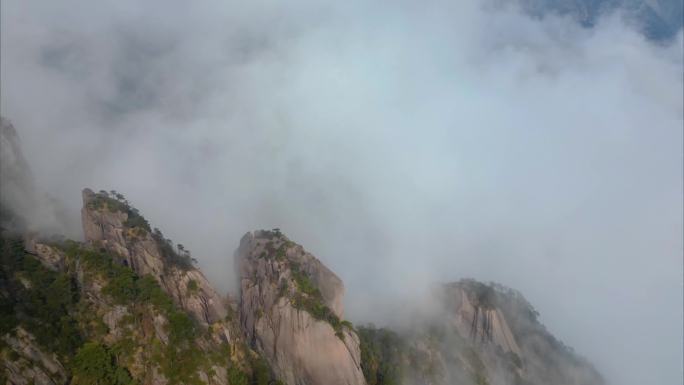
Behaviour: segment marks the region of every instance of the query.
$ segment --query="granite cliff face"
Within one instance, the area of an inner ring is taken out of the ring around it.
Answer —
[[[87,243],[59,240],[40,240],[29,234],[23,238],[2,231],[0,239],[0,319],[0,383],[15,385],[33,384],[60,385],[66,384],[165,385],[179,384],[244,385],[257,373],[270,382],[270,371],[243,342],[242,333],[230,304],[221,302],[226,315],[222,319],[211,320],[205,307],[191,306],[210,293],[217,296],[214,291],[202,290],[206,280],[175,291],[166,286],[173,279],[197,279],[204,278],[196,269],[179,271],[171,266],[161,272],[172,274],[159,279],[148,270],[133,271],[126,261],[135,261],[137,251],[127,254],[112,251],[118,244],[105,237]],[[120,233],[115,220],[109,222],[111,234]],[[109,218],[108,213],[102,213],[102,218]]]
[[[437,286],[433,293],[438,309],[422,321],[395,332],[385,329],[361,328],[364,369],[369,385],[386,383],[374,379],[390,377],[398,383],[418,383],[436,385],[460,384],[495,385],[523,384],[528,385],[604,385],[602,377],[591,365],[553,337],[538,321],[536,312],[519,292],[496,284],[487,284],[472,280],[462,280],[457,282]],[[381,362],[390,363],[399,369],[391,370],[382,367]]]
[[[206,325],[222,320],[227,314],[225,301],[213,288],[202,273],[192,265],[191,261],[185,259],[162,236],[156,236],[144,222],[132,223],[132,218],[142,218],[127,205],[102,192],[97,194],[86,188],[83,193],[82,223],[86,240],[97,247],[103,247],[121,257],[123,263],[141,276],[152,275],[178,305],[190,313],[200,322]]]
[[[42,241],[29,234],[21,238],[3,233],[1,247],[0,306],[15,315],[2,321],[0,351],[4,380],[10,384],[88,384],[93,379],[78,365],[95,350],[111,366],[104,372],[125,379],[115,384],[168,385],[181,384],[242,385],[380,385],[384,384],[467,385],[603,385],[602,378],[593,367],[552,336],[537,320],[537,314],[520,293],[499,285],[466,280],[437,286],[433,296],[439,310],[407,328],[393,330],[368,326],[355,328],[343,318],[344,286],[340,278],[298,244],[291,241],[278,230],[247,232],[234,254],[240,286],[238,302],[232,304],[209,284],[182,246],[176,248],[119,194],[85,190],[82,214],[85,243],[69,241]]]
[[[111,272],[101,270],[100,264],[117,263],[107,254],[94,251],[76,243],[70,243],[57,246],[35,242],[35,257],[47,268],[73,277],[79,298],[79,308],[74,315],[80,323],[84,324],[84,336],[119,349],[120,366],[125,366],[128,373],[141,384],[162,385],[187,382],[192,383],[209,383],[219,385],[228,385],[226,367],[230,361],[229,334],[224,328],[217,325],[203,333],[186,318],[180,310],[173,307],[169,297],[163,298],[162,287],[147,286],[151,298],[141,298],[138,293],[123,293],[117,281],[127,276],[124,269],[115,269],[114,277],[110,277]],[[206,355],[207,359],[200,362],[193,362],[177,355],[182,353]],[[140,277],[136,283],[138,290],[147,285],[154,284]],[[186,366],[195,370],[174,374],[174,370]],[[226,352],[222,358],[212,355],[217,351]],[[184,324],[182,331],[175,323]]]
[[[3,147],[11,143],[13,154],[3,158],[3,174],[10,175],[16,188],[11,198],[0,201],[0,384],[79,385],[102,384],[129,385],[398,385],[603,385],[599,372],[555,338],[538,321],[536,312],[520,293],[499,285],[466,280],[437,286],[432,298],[437,304],[435,314],[423,314],[407,328],[355,327],[344,319],[344,285],[340,278],[301,246],[288,239],[278,230],[249,232],[242,239],[233,257],[240,285],[237,303],[218,293],[195,265],[187,250],[162,236],[120,193],[84,190],[81,216],[85,243],[37,236],[28,224],[41,222],[22,213],[35,204],[32,184],[23,182],[27,167],[12,132],[3,120]],[[13,201],[30,198],[18,205]]]
[[[344,286],[340,278],[307,251],[277,230],[247,232],[233,256],[240,282],[239,303],[232,304],[212,287],[181,246],[174,247],[118,194],[85,190],[82,217],[86,244],[71,241],[45,242],[27,234],[23,241],[2,235],[2,278],[0,282],[0,305],[17,313],[9,327],[3,322],[1,355],[5,381],[11,384],[86,384],[91,380],[77,369],[84,351],[96,350],[113,362],[109,371],[142,385],[190,384],[245,385],[250,382],[259,385],[379,385],[383,384],[468,385],[603,385],[603,380],[593,367],[549,334],[537,320],[537,314],[520,293],[499,285],[466,280],[440,285],[433,292],[439,310],[407,329],[378,329],[372,326],[355,328],[343,318]],[[57,344],[50,341],[50,331],[71,337]],[[49,315],[39,307],[56,301],[51,295],[61,298]]]
[[[6,372],[7,382],[13,385],[55,385],[64,384],[67,379],[66,370],[58,360],[54,353],[45,351],[36,343],[35,338],[23,328],[19,327],[14,335],[4,335],[3,341],[14,353],[14,359],[3,359]]]
[[[342,281],[316,258],[288,239],[278,231],[257,231],[243,236],[235,256],[240,276],[240,316],[241,324],[251,345],[264,356],[280,379],[290,385],[357,385],[366,384],[361,367],[359,339],[350,324],[341,320],[343,315],[342,301],[344,292]]]
[[[460,335],[468,339],[474,344],[495,346],[505,353],[521,354],[520,349],[500,309],[493,304],[485,285],[473,281],[456,283],[443,286],[444,305],[448,312],[448,318]]]

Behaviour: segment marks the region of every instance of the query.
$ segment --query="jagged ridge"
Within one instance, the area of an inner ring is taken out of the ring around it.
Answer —
[[[3,234],[0,289],[2,313],[15,315],[3,318],[1,352],[6,379],[12,384],[93,383],[93,373],[83,372],[97,356],[109,384],[274,384],[280,381],[289,385],[384,384],[510,384],[599,385],[604,382],[594,368],[552,337],[538,321],[536,312],[519,293],[501,286],[466,280],[440,286],[435,295],[443,305],[443,311],[411,330],[394,331],[367,326],[356,329],[343,318],[344,285],[341,280],[315,257],[277,230],[251,232],[244,236],[235,254],[240,280],[240,296],[237,305],[217,293],[181,246],[176,248],[119,194],[84,190],[82,217],[86,243],[26,241]],[[29,297],[54,308],[22,307]],[[47,338],[53,329],[74,339]]]

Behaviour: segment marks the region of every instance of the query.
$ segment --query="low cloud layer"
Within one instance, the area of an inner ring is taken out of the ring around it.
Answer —
[[[428,283],[470,277],[516,287],[537,307],[547,328],[597,365],[613,385],[682,383],[682,351],[682,34],[670,43],[652,43],[624,24],[619,14],[605,15],[592,30],[579,27],[573,20],[551,16],[532,20],[509,3],[479,1],[375,4],[360,2],[171,2],[2,2],[2,114],[13,121],[39,186],[59,198],[78,219],[81,187],[119,190],[169,236],[190,248],[210,277],[227,291],[231,286],[233,252],[241,235],[250,229],[278,227],[327,263],[347,283],[347,315],[354,321],[390,322],[395,308],[420,297]],[[79,238],[79,227],[64,230]]]

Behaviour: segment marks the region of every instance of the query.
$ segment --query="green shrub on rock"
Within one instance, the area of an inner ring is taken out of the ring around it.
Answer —
[[[106,346],[93,342],[88,342],[80,348],[74,358],[72,368],[73,376],[72,385],[134,385],[136,383],[125,369],[118,366],[113,355]]]

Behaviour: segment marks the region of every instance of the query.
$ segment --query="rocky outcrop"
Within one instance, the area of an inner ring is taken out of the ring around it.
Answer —
[[[462,280],[457,282],[435,286],[429,301],[436,306],[423,307],[421,316],[394,331],[384,328],[379,329],[371,325],[358,328],[362,341],[362,350],[364,358],[364,369],[370,384],[375,379],[387,379],[390,383],[440,385],[464,384],[509,385],[514,384],[537,385],[604,385],[603,379],[592,366],[550,335],[537,320],[537,314],[520,293],[500,285],[483,283],[473,280]]]
[[[2,175],[2,182],[0,188],[0,227],[21,230],[25,230],[28,225],[26,216],[30,216],[34,211],[36,190],[30,169],[20,147],[19,138],[15,129],[9,120],[0,116],[0,175]]]
[[[61,250],[43,243],[38,242],[34,239],[29,239],[27,245],[27,251],[34,256],[47,268],[54,271],[60,271],[65,269],[65,255]]]
[[[67,377],[66,372],[63,366],[59,361],[54,353],[46,352],[35,342],[35,338],[23,328],[19,327],[13,335],[7,334],[2,338],[4,343],[11,349],[11,353],[6,357],[2,357],[2,364],[4,367],[8,383],[15,385],[56,385],[65,384]]]
[[[121,256],[124,264],[130,267],[140,276],[152,275],[181,308],[188,311],[200,322],[205,325],[221,321],[227,314],[225,300],[216,292],[202,273],[190,264],[181,265],[173,261],[175,251],[168,251],[169,245],[164,244],[165,240],[154,236],[148,227],[140,224],[132,225],[130,221],[133,215],[130,207],[100,193],[96,194],[89,189],[84,189],[83,196],[82,221],[85,239],[89,242]]]
[[[477,356],[476,363],[472,359],[464,361],[468,370],[485,379],[492,385],[506,385],[512,383],[571,385],[599,385],[604,383],[602,377],[591,365],[553,337],[537,319],[538,314],[519,292],[494,283],[487,284],[467,279],[441,286],[440,295],[445,313],[446,328],[466,342],[465,349],[461,348],[461,352],[475,352]],[[449,355],[448,349],[442,348],[442,356]]]
[[[494,306],[488,286],[472,281],[463,281],[443,286],[444,303],[448,311],[450,320],[461,336],[465,337],[477,344],[491,344],[500,348],[505,353],[510,352],[520,355],[521,351],[500,309]]]
[[[229,385],[227,368],[231,359],[231,353],[238,348],[231,349],[230,331],[234,333],[232,322],[214,323],[207,331],[195,332],[192,323],[184,323],[182,313],[165,305],[158,295],[156,300],[143,300],[132,298],[124,303],[112,297],[112,286],[118,278],[112,277],[111,271],[101,270],[112,254],[96,253],[90,256],[90,262],[84,261],[84,254],[94,252],[75,242],[68,246],[58,246],[35,242],[32,247],[37,251],[32,256],[62,277],[70,277],[78,290],[78,306],[72,310],[71,318],[82,328],[80,334],[105,345],[119,347],[118,364],[123,366],[142,385],[183,384],[185,379],[200,379],[204,384]],[[60,385],[68,383],[68,376],[55,353],[47,353],[24,328],[20,326],[15,330],[3,336],[3,341],[10,350],[3,359],[4,373],[10,384],[31,384]],[[185,364],[174,362],[169,356],[173,357],[177,354],[190,354],[202,357],[189,368]],[[172,379],[169,374],[175,372],[174,365],[185,366],[185,377]],[[179,342],[178,327],[183,327],[185,331],[179,335],[186,339]],[[30,286],[34,283],[28,282],[23,285]]]
[[[152,231],[147,221],[119,194],[83,190],[82,222],[86,243],[67,241],[46,241],[27,234],[1,239],[0,307],[15,309],[16,318],[2,334],[0,383],[6,379],[11,384],[52,384],[79,383],[71,364],[79,348],[93,342],[110,354],[116,353],[115,366],[142,385],[206,384],[229,385],[245,383],[303,385],[360,385],[385,383],[439,385],[463,384],[512,385],[603,385],[603,380],[593,367],[552,336],[537,320],[538,315],[520,293],[499,285],[467,280],[437,286],[435,314],[422,314],[397,331],[369,326],[355,329],[344,318],[343,298],[345,289],[342,280],[316,258],[277,230],[250,232],[243,237],[234,256],[240,283],[239,303],[230,303],[215,291],[181,245],[175,246],[156,229]],[[57,349],[50,341],[61,341],[60,337],[34,327],[41,325],[71,325],[64,335],[75,337],[74,344]],[[36,311],[56,302],[47,300],[56,289],[65,302],[47,312]],[[31,304],[27,311],[17,304]],[[59,361],[69,363],[67,372]]]
[[[360,385],[366,383],[361,369],[359,339],[349,323],[342,321],[344,287],[341,280],[316,258],[276,230],[251,232],[244,236],[236,253],[236,262],[240,277],[240,316],[241,324],[251,345],[266,358],[279,379],[290,385]]]

